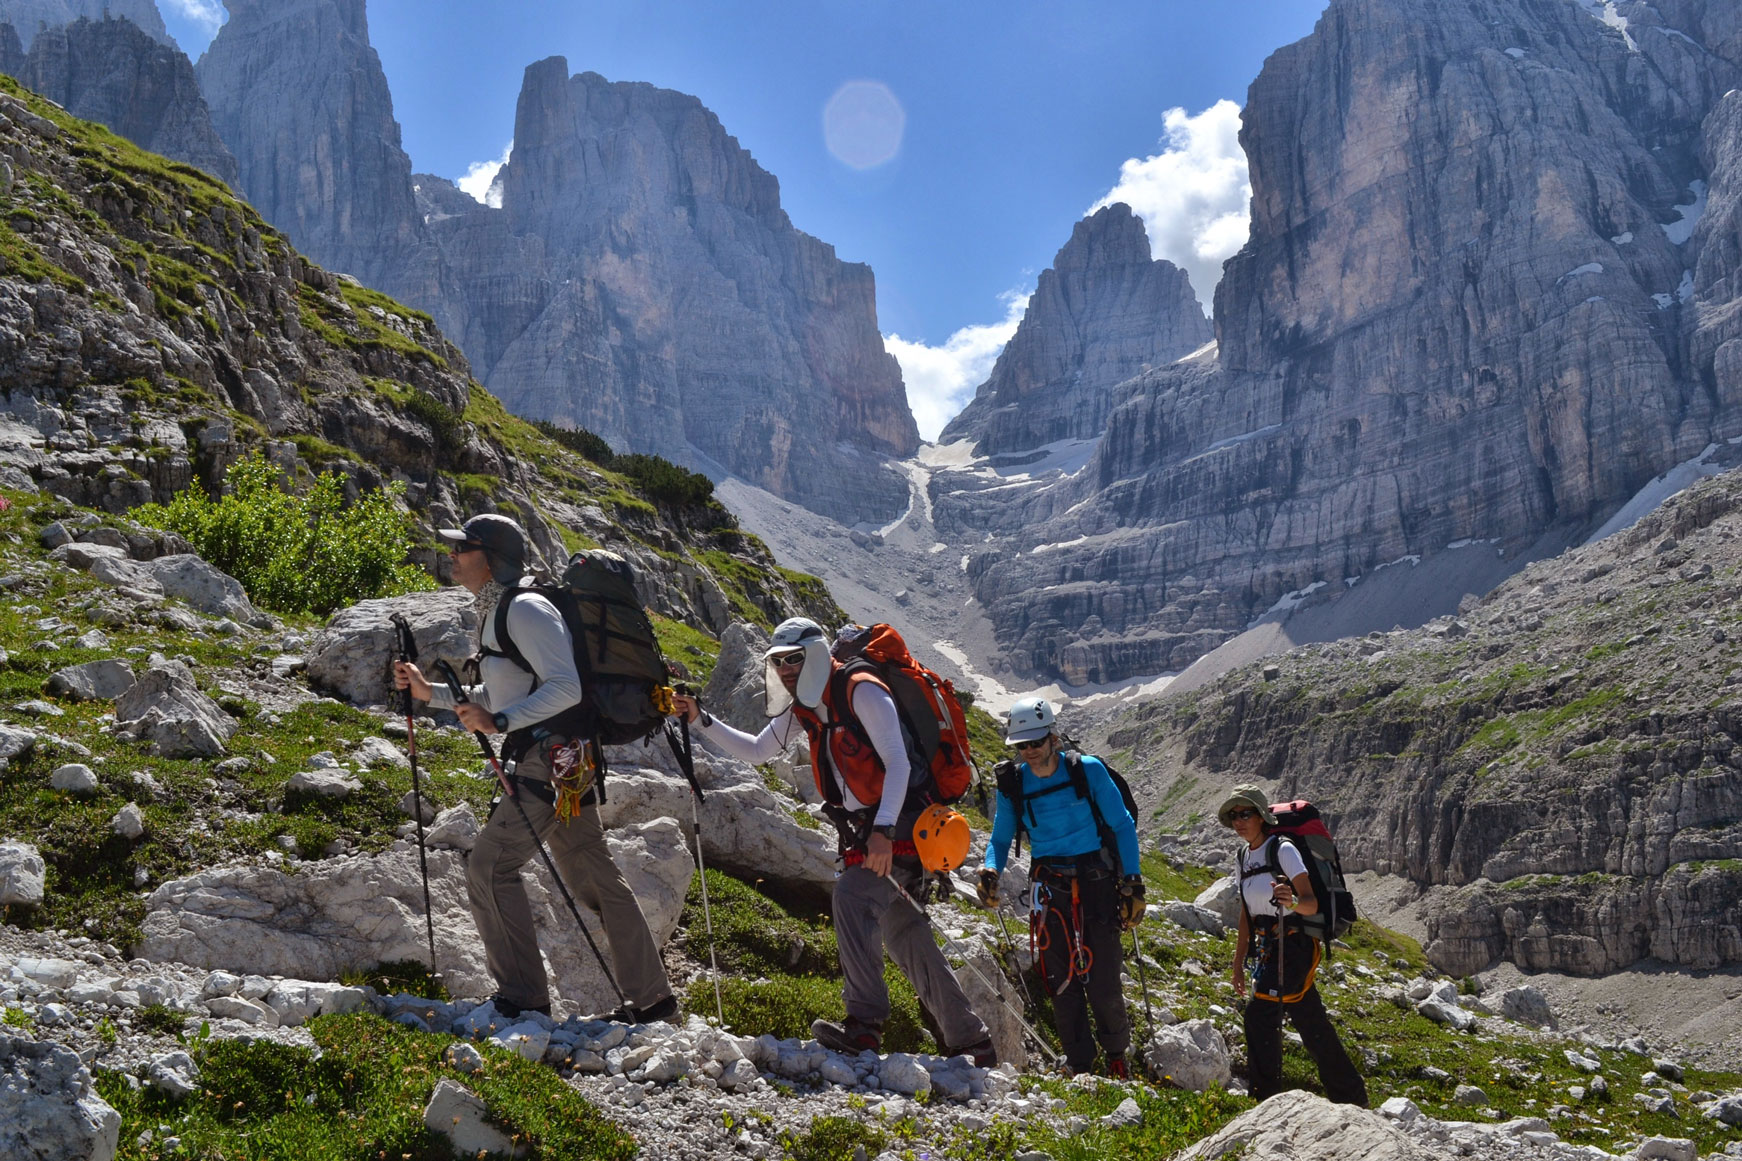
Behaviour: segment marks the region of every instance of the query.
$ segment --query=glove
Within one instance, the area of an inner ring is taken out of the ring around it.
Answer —
[[[978,899],[983,906],[989,909],[996,910],[999,900],[999,872],[993,868],[987,867],[980,870],[977,888]]]
[[[1131,930],[1140,924],[1145,914],[1145,886],[1140,876],[1133,875],[1124,877],[1119,886],[1119,906],[1121,930]]]

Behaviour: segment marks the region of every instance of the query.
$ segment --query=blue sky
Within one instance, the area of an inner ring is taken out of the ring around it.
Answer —
[[[1249,0],[1218,6],[1175,0],[944,2],[837,0],[688,3],[660,0],[369,0],[371,36],[387,73],[407,149],[418,169],[456,178],[501,156],[510,141],[524,66],[552,54],[612,79],[646,81],[697,95],[781,185],[783,204],[795,224],[876,271],[880,326],[902,365],[922,431],[931,435],[983,379],[1035,282],[1079,218],[1110,195],[1131,201],[1149,224],[1155,253],[1184,265],[1207,303],[1219,264],[1244,239],[1245,171],[1234,137],[1248,85],[1270,52],[1309,33],[1326,0]],[[217,26],[217,0],[158,0],[171,31],[196,59]],[[835,131],[832,153],[824,112],[839,93]]]

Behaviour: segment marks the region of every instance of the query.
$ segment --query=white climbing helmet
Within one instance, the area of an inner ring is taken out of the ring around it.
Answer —
[[[1056,715],[1051,703],[1042,697],[1034,696],[1021,699],[1012,705],[1007,715],[1006,744],[1043,739],[1054,730]]]
[[[796,701],[814,710],[820,703],[832,669],[829,640],[821,626],[809,618],[795,617],[782,622],[776,629],[765,652],[766,715],[770,718],[777,717],[792,705],[795,695],[788,692],[773,659],[802,649],[804,658],[796,689]]]

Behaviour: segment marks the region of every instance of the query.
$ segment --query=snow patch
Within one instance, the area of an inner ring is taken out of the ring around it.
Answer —
[[[1038,545],[1031,549],[1031,554],[1037,554],[1061,550],[1077,546],[1087,542],[1089,536],[1083,535],[1071,540]]]
[[[1634,240],[1633,232],[1629,231],[1613,237],[1609,240],[1616,245],[1624,245],[1632,243]]]
[[[1680,302],[1686,303],[1694,297],[1695,289],[1693,270],[1686,270],[1676,292],[1677,297]]]
[[[1603,295],[1589,296],[1584,301],[1586,304],[1602,302],[1606,300]]]
[[[1317,581],[1303,589],[1290,592],[1284,595],[1260,617],[1254,619],[1247,627],[1249,629],[1255,627],[1261,622],[1272,615],[1289,613],[1303,604],[1316,592],[1326,587],[1328,582]]]
[[[968,569],[970,557],[968,554],[964,554],[960,559],[960,571],[966,573]]]
[[[1629,22],[1625,16],[1620,13],[1614,0],[1577,0],[1580,6],[1597,21],[1620,32],[1629,50],[1635,52],[1639,51],[1638,45],[1631,35]]]
[[[1679,39],[1698,48],[1702,48],[1696,41],[1682,30],[1660,26],[1653,26],[1654,30],[1665,36]]]
[[[1447,550],[1454,550],[1479,545],[1500,544],[1500,538],[1479,539],[1465,538],[1452,542],[1446,546]]]
[[[1373,570],[1375,572],[1398,565],[1407,564],[1413,567],[1420,565],[1422,558],[1419,554],[1410,554],[1389,562],[1385,562],[1375,566]]]
[[[1721,473],[1725,468],[1710,461],[1718,448],[1718,444],[1709,444],[1699,456],[1675,466],[1646,485],[1605,523],[1584,542],[1592,544],[1625,530],[1700,479]]]
[[[1212,339],[1194,351],[1176,360],[1176,364],[1184,363],[1204,357],[1214,355],[1217,350],[1217,340]]]
[[[1557,280],[1557,284],[1573,278],[1586,275],[1603,273],[1605,268],[1601,263],[1592,262],[1577,267],[1563,275]]]
[[[1707,206],[1708,187],[1704,181],[1694,180],[1688,187],[1694,198],[1693,204],[1676,207],[1679,216],[1678,222],[1659,224],[1673,245],[1680,245],[1687,243]]]
[[[1675,303],[1675,298],[1672,294],[1662,293],[1655,293],[1651,296],[1656,305],[1659,310],[1670,309]]]
[[[1528,55],[1524,49],[1514,47],[1505,49],[1505,54],[1516,60]]]
[[[1022,462],[1000,466],[994,458],[986,462],[1000,477],[1015,481],[1033,479],[1051,472],[1059,472],[1066,476],[1074,476],[1084,468],[1099,444],[1101,436],[1088,439],[1067,439],[1049,443],[1024,454]]]

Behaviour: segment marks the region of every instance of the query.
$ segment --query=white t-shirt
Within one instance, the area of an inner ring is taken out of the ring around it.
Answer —
[[[1278,836],[1270,836],[1257,849],[1243,848],[1238,853],[1238,867],[1243,896],[1248,911],[1251,915],[1273,917],[1280,914],[1272,896],[1274,880],[1268,870],[1270,844],[1279,842]],[[1307,873],[1307,868],[1299,850],[1293,842],[1281,842],[1277,852],[1279,865],[1292,884],[1296,876]]]

